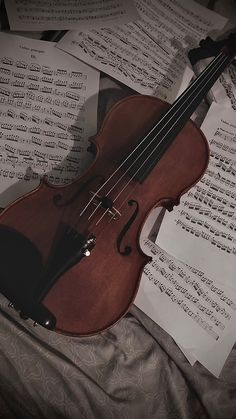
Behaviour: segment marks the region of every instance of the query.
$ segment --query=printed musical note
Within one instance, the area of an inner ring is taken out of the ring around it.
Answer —
[[[193,349],[196,358],[212,372],[218,376],[221,369],[235,341],[235,329],[234,324],[236,317],[236,291],[209,278],[202,272],[197,269],[183,263],[173,257],[147,238],[143,238],[142,247],[146,253],[152,255],[152,261],[145,266],[137,296],[134,303],[170,334],[181,347]]]
[[[236,113],[229,108],[222,108],[213,103],[204,122],[202,128],[209,140],[210,152],[210,159],[208,169],[203,177],[183,198],[183,203],[174,211],[165,217],[157,237],[158,245],[185,262],[205,272],[211,277],[229,282],[232,286],[236,287],[235,275],[236,261],[235,257],[236,253],[236,194],[235,190],[236,160],[235,152],[236,148]],[[181,241],[181,247],[178,243],[178,250],[174,245],[175,240],[171,240],[172,230],[179,238],[177,242]],[[191,257],[188,250],[194,247]],[[197,237],[198,242],[193,245]]]
[[[80,28],[80,30],[92,27],[102,27],[130,21],[138,18],[138,13],[132,0],[109,0],[109,2],[103,2],[95,0],[87,0],[86,3],[75,0],[70,0],[69,3],[62,0],[8,0],[6,3],[6,8],[10,24],[11,30],[27,30],[40,31],[44,30],[75,29]]]
[[[1,161],[3,168],[12,164],[12,170],[2,170],[0,177],[0,189],[2,201],[0,206],[4,206],[17,197],[17,188],[15,188],[16,196],[8,195],[7,188],[19,178],[16,174],[21,169],[27,171],[27,176],[21,176],[21,180],[25,182],[25,187],[19,188],[19,194],[26,192],[35,186],[39,179],[39,175],[47,173],[51,180],[58,184],[70,181],[81,173],[91,160],[87,150],[87,138],[96,131],[96,99],[85,107],[85,103],[92,95],[97,99],[98,87],[98,72],[71,57],[56,49],[53,44],[26,38],[16,37],[1,33],[0,34],[3,47],[0,54],[0,135],[2,142],[0,148],[2,152]],[[62,166],[61,170],[55,171],[58,165]],[[34,178],[33,172],[38,173]],[[28,167],[32,169],[30,173]]]
[[[177,0],[172,0],[170,6],[167,1],[143,0],[136,0],[136,6],[140,16],[138,21],[112,27],[105,27],[101,30],[78,31],[69,31],[59,42],[57,46],[120,81],[142,94],[149,94],[157,96],[171,103],[187,86],[191,79],[193,74],[187,66],[186,49],[198,45],[199,41],[213,29],[221,29],[225,23],[225,19],[211,11],[198,5],[191,1]]]
[[[236,111],[236,68],[233,64],[224,71],[211,89],[208,98],[209,103],[215,102],[221,104],[221,106],[228,106],[232,108],[232,109]],[[199,74],[202,70],[207,64],[209,60],[207,59],[205,60],[201,60],[195,64],[195,68],[196,74]],[[220,134],[226,137],[228,134]]]

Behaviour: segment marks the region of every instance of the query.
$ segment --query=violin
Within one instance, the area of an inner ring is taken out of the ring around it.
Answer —
[[[141,250],[139,243],[142,228],[152,209],[161,206],[169,210],[179,203],[180,197],[200,179],[207,167],[209,156],[208,144],[203,134],[189,118],[223,71],[234,59],[236,38],[233,34],[212,61],[171,106],[158,98],[144,95],[130,96],[115,104],[106,116],[98,133],[90,142],[90,150],[96,155],[92,166],[79,178],[66,186],[53,186],[44,178],[36,189],[13,202],[0,214],[0,292],[8,298],[23,318],[29,318],[50,330],[74,336],[92,335],[102,331],[115,324],[127,311],[135,298],[144,266],[150,261],[150,257]]]

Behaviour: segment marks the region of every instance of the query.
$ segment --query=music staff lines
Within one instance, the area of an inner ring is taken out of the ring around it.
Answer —
[[[231,167],[236,165],[236,162],[230,158],[226,157],[228,156],[223,156],[223,155],[217,152],[211,151],[210,154],[211,158],[215,159],[217,161],[226,165],[231,166]]]
[[[10,141],[9,136],[2,136],[0,131],[0,138],[4,139],[5,144],[0,146],[0,151],[5,152],[5,151],[12,155],[17,153],[22,154],[21,145],[26,145],[25,154],[26,152],[27,156],[30,151],[28,145],[32,145],[35,151],[38,149],[41,149],[41,146],[45,147],[45,149],[56,150],[60,150],[60,149],[68,151],[77,153],[83,151],[83,147],[77,144],[59,141],[48,141],[40,139],[36,137],[32,137],[27,139],[23,137],[21,137],[14,135],[14,140],[11,140],[16,143],[17,147],[13,147],[9,142]]]
[[[235,200],[236,198],[236,192],[235,192],[232,190],[226,189],[222,187],[218,184],[213,182],[205,176],[200,181],[200,183],[209,187],[209,189],[212,189],[213,191],[221,193],[221,194],[226,196]]]
[[[151,251],[151,252],[161,263],[165,263],[169,270],[178,275],[186,284],[191,286],[194,291],[208,303],[218,312],[223,308],[210,296],[208,290],[204,291],[203,289],[196,280],[191,278],[191,276],[187,274],[185,270],[173,262],[172,258],[168,257],[168,254],[161,249],[153,243],[148,239],[146,239],[145,244]],[[213,280],[208,278],[201,272],[194,267],[188,266],[187,269],[194,273],[202,283],[204,287],[208,288],[210,292],[217,295],[218,298],[223,302],[230,308],[236,312],[236,304],[229,297],[225,295],[224,291],[215,285],[214,284]],[[159,263],[154,259],[150,264],[156,267]],[[171,277],[174,282],[175,280],[173,274]],[[227,313],[226,318],[229,318]],[[223,310],[222,313],[226,313]]]
[[[188,195],[191,198],[193,198],[200,202],[201,202],[216,210],[221,207],[225,206],[234,209],[236,208],[236,203],[227,199],[223,196],[220,196],[213,192],[209,190],[207,190],[199,186],[196,186],[194,190],[189,192]]]
[[[209,142],[211,146],[215,145],[219,148],[223,150],[226,148],[224,147],[228,147],[227,143],[234,143],[235,145],[236,140],[236,136],[225,131],[221,128],[219,129],[217,129],[213,137]],[[219,138],[223,141],[215,140],[215,137],[218,138]]]
[[[65,99],[71,99],[80,103],[81,103],[81,100],[84,101],[84,96],[78,93],[76,93],[70,90],[66,91],[62,90],[49,88],[46,86],[35,85],[31,84],[30,86],[27,86],[21,90],[15,90],[15,87],[13,86],[4,87],[0,86],[0,95],[14,99],[24,99],[22,98],[34,100],[40,102],[50,103],[53,99],[49,97],[45,97],[45,94]],[[33,92],[38,92],[38,95]]]
[[[234,188],[236,187],[236,182],[233,181],[225,177],[220,173],[213,170],[210,170],[208,167],[207,172],[207,176],[212,178],[218,182],[223,184],[229,187]]]
[[[215,301],[206,293],[203,290],[199,284],[195,281],[191,281],[189,276],[187,277],[182,277],[185,283],[191,285],[193,290],[199,297],[192,295],[185,286],[180,284],[177,279],[175,279],[174,275],[169,273],[164,267],[160,266],[158,261],[153,261],[151,264],[152,267],[169,281],[173,286],[176,291],[180,292],[180,294],[184,296],[187,300],[196,306],[198,310],[207,315],[217,326],[223,330],[225,326],[220,322],[213,313],[215,311],[218,315],[222,315],[225,319],[230,320],[231,316],[228,312]],[[210,309],[203,305],[200,301],[199,296],[204,299],[208,303],[209,303],[212,309]]]
[[[163,74],[159,69],[163,61],[161,56],[161,61],[156,62],[156,68],[152,65],[147,69],[147,61],[148,59],[153,61],[153,56],[150,56],[145,45],[145,51],[139,51],[139,63],[143,63],[143,67],[134,61],[137,57],[137,52],[135,49],[133,53],[129,50],[128,52],[121,44],[117,45],[121,54],[115,53],[116,41],[113,41],[114,49],[112,50],[107,49],[101,41],[101,39],[109,43],[109,37],[99,32],[99,40],[91,38],[89,35],[83,34],[83,40],[79,41],[73,40],[72,44],[82,48],[83,51],[88,54],[94,59],[98,61],[104,65],[108,65],[115,69],[118,68],[122,75],[129,78],[134,84],[137,84],[143,88],[147,88],[152,89],[162,82],[163,82]],[[130,58],[134,59],[130,61],[125,58],[126,54]],[[155,49],[155,57],[159,51]],[[104,60],[104,51],[106,53],[106,57]],[[92,31],[96,36],[96,30]],[[141,54],[143,54],[143,59],[141,58]],[[140,43],[140,38],[138,42]]]
[[[228,80],[225,80],[224,73],[221,78],[221,83],[223,87],[226,94],[230,101],[230,103],[233,109],[236,110],[236,104],[235,89],[234,85],[228,82]],[[233,75],[233,71],[235,70],[228,69],[228,72],[232,71],[232,81],[235,85],[234,78],[235,80],[235,72]]]
[[[22,112],[18,113],[13,109],[8,109],[5,111],[0,111],[1,121],[0,125],[1,129],[12,130],[17,130],[27,132],[32,132],[36,134],[41,134],[45,131],[42,127],[48,127],[51,129],[57,129],[61,131],[78,134],[83,134],[84,130],[83,126],[85,121],[85,117],[75,118],[71,118],[70,123],[66,125],[66,121],[62,118],[55,119],[54,113],[51,113],[52,117],[44,116],[43,118],[40,114],[36,114],[29,112],[28,113]],[[50,135],[54,137],[57,133],[53,134],[53,130]],[[16,123],[15,120],[20,121]],[[11,123],[12,120],[14,123]]]
[[[42,175],[33,171],[29,173],[27,171],[23,171],[17,170],[18,171],[13,171],[10,169],[4,169],[0,168],[0,179],[4,181],[4,180],[8,179],[20,181],[31,182],[29,181],[40,179],[41,176]],[[63,171],[64,176],[61,176],[62,171],[58,171],[60,175],[56,175],[57,168],[53,168],[53,171],[48,173],[47,176],[47,180],[51,183],[55,184],[56,185],[60,185],[65,184],[71,182],[72,176],[67,176],[68,173],[72,172],[73,177],[79,173],[79,170],[75,168],[72,170],[66,167]],[[26,166],[22,164],[20,167],[26,168]],[[55,174],[52,173],[55,172]]]
[[[214,281],[206,277],[204,273],[200,271],[196,268],[189,266],[188,265],[188,269],[195,274],[196,274],[201,281],[207,287],[214,293],[216,293],[220,300],[226,304],[232,309],[235,311],[236,309],[236,303],[231,300],[228,296],[226,296],[223,290],[219,288],[219,286],[214,285]]]
[[[9,106],[43,113],[48,113],[57,115],[57,108],[72,109],[74,111],[85,112],[84,100],[81,96],[81,100],[79,104],[77,102],[66,100],[62,100],[48,96],[42,97],[44,96],[37,96],[31,93],[27,92],[25,95],[20,92],[14,92],[14,98],[11,94],[11,98],[1,95],[1,88],[0,90],[0,104],[5,104],[8,108]],[[59,109],[58,111],[60,114],[61,110]]]
[[[17,148],[17,149],[12,147],[7,144],[3,145],[5,146],[0,146],[0,153],[4,152],[8,153],[8,157],[19,156],[23,156],[28,158],[31,157],[36,156],[40,158],[47,158],[52,160],[56,160],[60,161],[62,155],[58,154],[54,154],[54,150],[50,150],[50,153],[44,152],[39,149],[37,149],[33,148],[32,150],[26,149],[21,149]],[[59,148],[55,147],[55,152],[58,153],[58,149]],[[76,156],[77,151],[78,150],[74,150]]]
[[[80,158],[75,159],[77,164],[67,164],[70,163],[70,159],[65,158],[64,162],[56,156],[49,155],[51,157],[46,160],[39,156],[34,156],[34,159],[30,157],[25,157],[20,160],[22,161],[17,161],[17,169],[21,168],[27,170],[30,166],[30,169],[35,171],[39,176],[47,172],[47,176],[54,176],[54,174],[49,172],[52,171],[58,174],[66,173],[71,175],[65,180],[70,181],[75,176],[70,176],[79,174],[81,170],[79,167],[81,160]],[[14,170],[14,164],[12,164],[12,159],[8,156],[4,156],[0,154],[0,162],[2,166],[0,170],[0,176],[8,177],[13,178],[18,176],[13,176],[13,173],[18,173],[18,170]],[[62,184],[65,179],[62,175],[60,178],[58,176],[58,183]],[[26,173],[26,171],[23,172]]]
[[[38,113],[37,114],[33,114],[30,109],[27,109],[27,112],[20,111],[18,114],[16,109],[8,108],[5,110],[0,111],[0,115],[4,117],[8,117],[15,118],[26,121],[33,122],[38,124],[42,124],[47,123],[45,124],[51,125],[55,122],[55,118],[53,119],[47,118],[40,116],[40,114],[49,115],[53,117],[57,117],[59,121],[62,119],[67,119],[72,121],[76,121],[77,125],[80,123],[85,121],[85,117],[83,112],[78,115],[77,113],[73,113],[68,111],[60,111],[51,107],[38,107],[34,110]]]
[[[236,170],[231,166],[232,165],[228,166],[225,164],[221,162],[217,162],[218,161],[214,162],[211,162],[211,167],[214,167],[220,170],[225,173],[230,175],[234,177],[236,176]]]
[[[20,124],[22,123],[17,124],[4,122],[0,122],[0,128],[3,134],[12,132],[14,137],[9,137],[9,140],[14,140],[19,132],[41,135],[52,138],[53,137],[58,137],[59,132],[57,132],[57,129],[64,129],[68,135],[64,136],[62,135],[58,138],[76,141],[80,141],[84,132],[84,129],[76,126],[72,126],[68,127],[64,124],[54,123],[54,129],[49,129],[41,128],[41,126],[30,126],[27,124]]]
[[[12,75],[21,79],[33,77],[30,79],[38,81],[40,77],[50,77],[54,80],[53,76],[60,77],[60,81],[64,77],[71,79],[82,80],[87,80],[87,75],[80,71],[76,71],[74,70],[70,71],[62,68],[54,69],[32,62],[31,64],[21,60],[14,60],[13,58],[5,56],[5,57],[0,58],[1,65],[9,66],[9,68],[5,67],[0,67],[0,74],[8,75],[8,76]],[[18,69],[30,71],[33,73],[29,74],[21,71],[15,70],[14,67]],[[42,72],[42,76],[37,75]]]
[[[231,235],[230,233],[226,233],[225,231],[220,230],[216,228],[205,219],[207,217],[211,219],[207,213],[206,216],[201,219],[197,217],[192,215],[188,212],[181,210],[180,212],[180,216],[182,216],[187,220],[191,222],[192,224],[201,226],[205,228],[210,231],[209,232],[213,234],[217,237],[221,237],[226,239],[232,242],[232,243],[236,243],[236,238]],[[224,227],[229,229],[232,233],[236,231],[236,224],[232,223],[233,222],[227,223],[226,224],[225,222],[220,224],[225,226]]]
[[[177,220],[176,224],[179,225],[182,229],[198,238],[201,237],[206,240],[214,246],[218,248],[220,250],[225,252],[229,254],[236,254],[236,249],[234,246],[230,246],[225,244],[221,241],[220,240],[216,240],[214,236],[213,237],[208,233],[205,232],[199,229],[193,227],[187,223],[186,223],[181,220]]]
[[[37,146],[47,145],[45,146],[54,148],[54,145],[65,150],[71,150],[76,147],[78,151],[83,149],[82,148],[81,136],[62,133],[57,133],[53,132],[48,135],[48,132],[45,132],[43,137],[40,138],[34,135],[27,135],[21,136],[17,133],[7,134],[0,130],[0,138],[5,141],[11,144],[18,143],[18,145],[23,144],[34,144]],[[48,137],[52,138],[53,137],[57,137],[57,141],[48,140]],[[62,140],[66,140],[66,142],[60,141]]]
[[[225,210],[224,207],[220,207],[220,211],[221,215],[216,214],[218,213],[213,212],[208,208],[202,207],[202,205],[198,203],[191,201],[187,201],[187,200],[183,202],[184,203],[182,204],[190,210],[198,211],[196,212],[200,215],[205,215],[203,216],[208,217],[212,220],[215,221],[219,224],[225,226],[230,222],[226,219],[223,217],[227,217],[233,220],[236,220],[235,211]]]
[[[219,334],[213,330],[211,325],[205,320],[201,317],[201,315],[193,311],[197,309],[197,307],[193,307],[191,308],[185,303],[184,298],[179,297],[172,289],[166,286],[163,282],[158,279],[153,275],[148,267],[145,267],[144,272],[147,276],[150,281],[156,286],[157,286],[160,292],[165,294],[166,296],[170,298],[172,302],[176,304],[190,317],[196,322],[211,336],[216,340],[220,339],[219,338]],[[219,326],[224,323],[221,323],[219,320],[217,326],[220,328]],[[211,320],[213,319],[208,319]]]

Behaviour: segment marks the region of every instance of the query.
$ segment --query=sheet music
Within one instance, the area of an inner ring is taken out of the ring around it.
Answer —
[[[191,351],[186,349],[181,345],[176,342],[177,346],[178,345],[182,352],[185,356],[186,358],[192,366],[196,363],[197,359],[196,358],[192,353]]]
[[[136,6],[140,16],[138,21],[110,28],[106,28],[101,31],[94,30],[84,33],[78,31],[68,32],[59,42],[57,46],[125,84],[142,94],[155,95],[171,103],[188,85],[193,73],[188,66],[187,50],[197,45],[200,40],[213,30],[222,28],[226,24],[226,19],[190,0],[158,0],[136,0]]]
[[[54,43],[30,39],[12,35],[1,33],[0,40],[2,47],[0,53],[0,160],[1,164],[0,175],[0,206],[5,206],[14,199],[32,189],[39,184],[39,175],[47,174],[49,181],[55,184],[67,183],[79,175],[91,161],[91,155],[87,152],[88,138],[96,132],[96,123],[97,103],[99,84],[99,72],[89,67],[85,64],[55,48]]]
[[[5,3],[11,30],[61,30],[75,29],[84,30],[96,27],[111,26],[115,23],[122,23],[137,19],[138,14],[135,6],[133,0],[107,0],[105,1],[95,0],[8,0]]]
[[[142,249],[154,259],[145,267],[140,286],[134,303],[143,311],[171,335],[180,347],[189,350],[193,357],[189,360],[194,363],[194,357],[199,361],[215,375],[218,376],[236,340],[235,322],[236,318],[236,291],[229,287],[222,286],[201,273],[190,268],[168,254],[158,246],[146,238],[142,240]]]
[[[201,127],[209,142],[210,150],[210,160],[208,168],[202,179],[181,198],[181,204],[169,213],[167,211],[155,243],[180,260],[206,273],[210,278],[231,286],[236,287],[236,209],[236,112],[229,108],[225,108],[213,103]]]
[[[209,92],[207,96],[209,102],[211,103],[214,101],[224,106],[231,106],[236,112],[236,65],[232,64],[226,68],[226,69],[221,75]],[[199,74],[212,59],[207,59],[205,60],[201,60],[197,63],[196,63],[194,67],[196,74]]]
[[[236,55],[235,57],[234,65],[232,64],[226,69],[217,81],[209,93],[209,98],[210,102],[215,101],[220,104],[224,106],[231,106],[236,112]],[[216,1],[214,6],[214,10],[228,19],[228,21],[224,29],[225,34],[235,33],[236,29],[236,1]],[[198,63],[201,65],[201,62]],[[223,38],[223,36],[220,37]]]

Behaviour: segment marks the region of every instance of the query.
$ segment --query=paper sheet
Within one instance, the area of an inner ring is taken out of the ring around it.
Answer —
[[[1,139],[0,154],[1,167],[0,172],[0,207],[4,207],[16,198],[29,191],[39,184],[39,175],[47,174],[49,181],[55,184],[67,183],[79,175],[91,161],[91,154],[87,153],[88,137],[96,132],[97,116],[96,118],[99,83],[99,72],[56,48],[54,43],[30,39],[12,35],[1,33],[0,38],[1,45],[0,58],[0,135]]]
[[[236,112],[229,108],[225,108],[213,103],[205,119],[201,128],[209,142],[210,150],[210,160],[208,168],[202,179],[181,198],[181,204],[169,213],[167,211],[155,243],[180,260],[205,272],[210,278],[232,286],[236,288],[236,279],[235,275],[236,269],[236,194],[235,190],[236,184]]]
[[[158,0],[137,0],[136,4],[140,17],[138,21],[101,30],[94,30],[84,33],[78,31],[68,32],[60,41],[57,46],[125,84],[140,93],[145,94],[155,95],[171,103],[188,85],[193,73],[188,67],[187,50],[198,45],[198,42],[213,30],[222,28],[228,20],[190,0]]]
[[[196,358],[191,351],[186,349],[181,345],[176,342],[179,347],[180,348],[182,352],[185,356],[188,361],[192,366],[196,363],[197,359]]]
[[[69,29],[84,30],[95,27],[112,26],[116,23],[124,23],[138,18],[138,13],[132,0],[107,0],[105,1],[95,0],[8,0],[5,3],[11,30],[67,30]]]
[[[214,101],[219,104],[223,106],[227,106],[232,107],[236,112],[236,64],[231,64],[221,75],[209,92],[207,96],[209,102],[211,103]],[[196,74],[199,74],[212,59],[202,60],[195,64],[195,70]]]
[[[236,112],[236,65],[231,65],[224,71],[220,77],[218,82],[213,86],[212,90],[211,90],[215,101],[224,106],[226,105],[231,106]]]
[[[191,364],[195,358],[199,361],[215,375],[218,376],[236,340],[236,291],[231,288],[220,285],[198,272],[194,273],[191,269],[168,254],[148,239],[143,239],[141,243],[143,251],[154,259],[145,267],[138,293],[134,303],[173,337],[175,341],[192,355]]]

